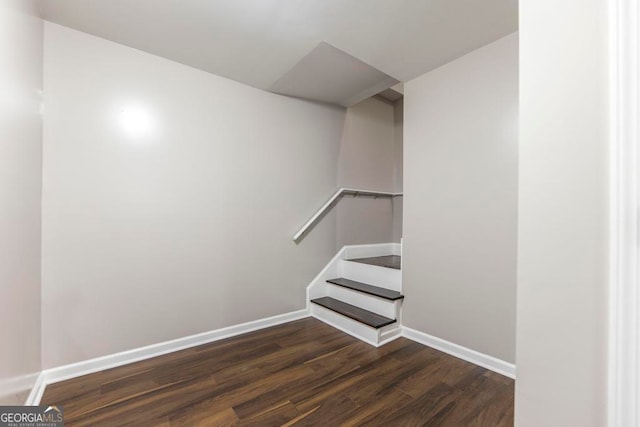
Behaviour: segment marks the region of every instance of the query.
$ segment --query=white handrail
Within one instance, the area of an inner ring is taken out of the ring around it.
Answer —
[[[355,196],[361,195],[365,196],[384,197],[392,198],[404,195],[401,193],[386,192],[348,188],[339,188],[332,196],[299,230],[293,237],[294,242],[298,242],[305,234],[324,214],[328,210],[329,210],[338,199],[347,194],[351,194]]]

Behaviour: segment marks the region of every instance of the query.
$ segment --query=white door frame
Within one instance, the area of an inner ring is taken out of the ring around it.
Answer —
[[[640,98],[639,77],[640,69],[638,61],[640,56],[640,8],[637,0],[610,0],[609,26],[610,30],[610,135],[611,141],[610,162],[610,225],[610,259],[609,344],[608,427],[640,427],[640,310],[639,271],[640,239],[639,212],[640,167],[639,150]]]

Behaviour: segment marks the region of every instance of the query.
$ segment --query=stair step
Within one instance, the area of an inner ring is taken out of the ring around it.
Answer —
[[[339,286],[361,292],[378,297],[393,301],[404,298],[404,296],[399,292],[392,290],[348,279],[342,278],[328,279],[326,282]]]
[[[364,258],[350,259],[346,260],[348,261],[362,263],[367,264],[394,269],[401,270],[401,257],[396,255],[389,255],[387,256],[381,256]]]
[[[313,303],[357,321],[372,327],[378,329],[396,322],[396,319],[391,319],[377,314],[350,304],[348,304],[330,297],[321,297],[310,301]]]

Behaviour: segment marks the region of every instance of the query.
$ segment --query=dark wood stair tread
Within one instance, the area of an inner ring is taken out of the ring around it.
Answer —
[[[383,256],[362,258],[352,259],[347,259],[347,261],[362,263],[383,267],[401,270],[401,257],[394,255],[389,255],[387,256]]]
[[[391,290],[344,278],[336,278],[334,279],[327,280],[328,283],[354,290],[378,297],[393,301],[405,298],[400,292]]]
[[[330,297],[323,297],[311,300],[311,302],[338,313],[364,324],[377,329],[396,322],[396,319],[391,319],[349,304],[343,302]]]

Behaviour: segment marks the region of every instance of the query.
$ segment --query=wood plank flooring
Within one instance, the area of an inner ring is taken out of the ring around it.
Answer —
[[[309,318],[54,384],[48,386],[42,400],[42,405],[63,404],[66,426],[356,426],[480,426],[497,427],[513,425],[514,382],[510,379],[403,338],[394,341],[380,348],[375,348],[314,319]]]

